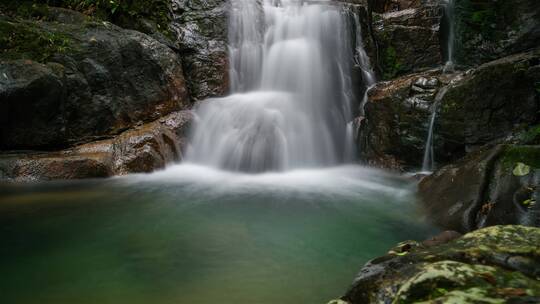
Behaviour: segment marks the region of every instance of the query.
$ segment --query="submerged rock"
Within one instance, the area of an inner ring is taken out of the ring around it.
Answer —
[[[169,163],[180,160],[187,141],[188,131],[192,118],[192,114],[189,110],[172,113],[153,122],[136,127],[110,139],[97,141],[81,145],[65,150],[54,152],[32,152],[8,153],[0,154],[0,180],[19,181],[26,181],[106,177],[131,173],[148,172],[165,167]]]
[[[521,226],[495,226],[473,232],[444,244],[429,247],[419,244],[407,247],[405,251],[392,251],[388,254],[368,262],[362,269],[347,293],[340,301],[353,304],[388,303],[537,303],[540,299],[540,229]]]
[[[0,16],[0,28],[11,38],[0,56],[0,150],[38,149],[43,150],[56,150],[77,144],[115,135],[142,122],[148,122],[188,106],[189,102],[180,59],[174,51],[145,34],[120,28],[107,22],[89,22],[76,18],[67,18],[69,23],[37,21],[27,21]]]

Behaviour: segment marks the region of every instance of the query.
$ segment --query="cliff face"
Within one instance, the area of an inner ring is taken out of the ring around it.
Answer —
[[[20,3],[1,3],[0,8],[0,140],[0,148],[3,152],[0,163],[0,177],[13,179],[79,178],[151,171],[180,158],[187,132],[165,134],[160,119],[167,117],[183,117],[176,122],[187,128],[191,115],[181,114],[190,109],[195,101],[208,97],[223,95],[228,89],[227,73],[225,1],[148,1],[114,2],[97,0],[93,1],[24,1]],[[99,146],[99,153],[107,159],[127,159],[146,149],[146,160],[126,166],[111,165],[106,161],[105,169],[87,151],[88,145]],[[118,149],[128,142],[138,142],[136,146],[119,154]],[[45,170],[20,170],[22,163],[49,169]],[[111,141],[110,148],[103,148],[101,139]],[[85,167],[74,165],[74,154]],[[50,166],[50,159],[54,159],[55,166]],[[141,137],[153,139],[140,141]],[[148,131],[141,133],[140,127]]]

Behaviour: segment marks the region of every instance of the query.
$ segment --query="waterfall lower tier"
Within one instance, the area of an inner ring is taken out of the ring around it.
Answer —
[[[186,161],[206,164],[222,169],[251,172],[335,165],[351,160],[354,155],[354,144],[348,124],[353,118],[353,90],[351,72],[354,61],[354,49],[348,16],[339,6],[327,5],[322,0],[312,5],[304,5],[303,1],[287,0],[276,1],[232,0],[229,22],[230,62],[233,95],[223,98],[210,99],[200,105],[197,111],[198,120],[193,135],[192,144],[186,156]],[[364,51],[363,62],[367,60]]]

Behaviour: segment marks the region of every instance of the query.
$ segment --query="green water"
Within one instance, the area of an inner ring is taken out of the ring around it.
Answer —
[[[411,238],[422,239],[435,231],[420,221],[413,205],[412,185],[401,179],[353,166],[339,168],[253,176],[226,173],[190,166],[177,166],[161,173],[103,180],[0,186],[0,296],[2,303],[106,303],[273,304],[324,303],[343,294],[362,265],[368,260],[384,253],[397,242]]]

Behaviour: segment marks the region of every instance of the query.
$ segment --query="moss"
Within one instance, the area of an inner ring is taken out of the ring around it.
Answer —
[[[523,131],[519,134],[518,135],[518,139],[520,144],[527,145],[536,144],[536,145],[540,144],[540,125],[534,125]]]
[[[515,146],[507,146],[504,151],[502,157],[501,156],[503,166],[506,168],[512,168],[519,162],[523,163],[534,168],[540,168],[540,146],[527,146],[517,145]],[[536,127],[536,133],[540,128]]]
[[[172,17],[170,11],[170,1],[164,0],[28,0],[24,0],[16,4],[0,4],[3,9],[17,14],[22,17],[37,17],[46,16],[46,12],[47,6],[61,7],[78,11],[86,15],[97,19],[109,21],[122,27],[141,30],[141,20],[148,20],[156,26],[157,30],[168,37],[172,37],[172,33],[169,27]]]
[[[383,79],[390,79],[395,78],[399,74],[402,69],[402,65],[399,60],[396,49],[392,46],[388,46],[383,53],[381,65],[383,70]]]
[[[71,40],[67,35],[45,29],[31,23],[24,23],[20,22],[14,23],[8,20],[0,19],[0,57],[3,59],[13,60],[14,59],[28,59],[40,62],[47,62],[55,54],[68,52],[73,50]]]

